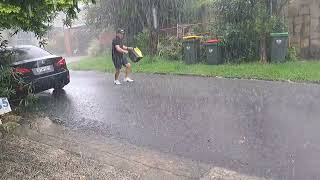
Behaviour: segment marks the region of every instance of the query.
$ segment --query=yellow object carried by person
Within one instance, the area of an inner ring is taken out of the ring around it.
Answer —
[[[132,48],[134,49],[129,51],[129,55],[130,59],[134,62],[139,62],[143,57],[142,51],[138,48],[136,47],[137,48]]]

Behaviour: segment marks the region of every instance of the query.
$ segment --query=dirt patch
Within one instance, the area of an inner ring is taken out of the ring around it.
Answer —
[[[140,176],[131,172],[98,162],[97,160],[93,160],[74,153],[63,150],[46,145],[24,138],[18,138],[13,138],[0,140],[0,179],[124,179],[122,180],[131,179],[139,179]]]

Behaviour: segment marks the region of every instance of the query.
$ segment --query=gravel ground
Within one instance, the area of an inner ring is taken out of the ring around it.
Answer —
[[[116,179],[129,180],[139,179],[140,175],[99,162],[85,157],[81,157],[81,155],[70,152],[46,145],[24,138],[11,138],[0,141],[0,179]]]
[[[16,136],[12,137],[0,138],[0,180],[31,179],[76,179],[83,180],[88,179],[143,180],[212,180],[261,180],[262,178],[249,176],[211,164],[203,164],[199,162],[163,153],[146,148],[140,147],[118,140],[71,130],[55,123],[46,117],[29,116],[16,131]]]

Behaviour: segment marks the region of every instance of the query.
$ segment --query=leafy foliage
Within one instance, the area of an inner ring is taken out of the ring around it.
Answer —
[[[225,42],[225,50],[227,59],[238,62],[245,60],[257,60],[261,55],[262,51],[266,51],[267,42],[266,40],[271,32],[282,32],[286,30],[286,27],[281,14],[282,8],[277,8],[288,0],[280,0],[271,7],[269,4],[270,1],[262,0],[231,0],[227,1],[223,0],[216,0],[214,3],[214,9],[217,14],[216,23],[214,27],[217,34]],[[275,9],[272,14],[271,9]]]
[[[176,37],[172,36],[173,37],[160,38],[160,42],[159,40],[157,55],[164,57],[171,60],[180,60],[182,57],[182,52],[183,48],[182,44],[182,40]],[[135,36],[135,46],[139,47],[145,55],[150,55],[149,39],[150,35],[150,31],[146,29],[143,32],[139,33]]]
[[[80,0],[42,0],[38,1],[32,0],[4,0],[0,2],[0,29],[13,29],[17,30],[30,31],[41,37],[46,33],[49,28],[49,24],[56,16],[58,12],[64,12],[67,14],[66,23],[70,25],[72,19],[76,17],[77,10],[79,12],[78,4]],[[95,1],[81,0],[83,3],[93,2]]]
[[[87,23],[96,29],[104,30],[109,27],[113,27],[118,28],[118,27],[125,28],[130,32],[137,33],[142,31],[144,27],[151,28],[153,27],[153,20],[152,9],[154,6],[157,10],[157,18],[159,26],[162,27],[175,24],[184,17],[184,12],[182,8],[186,4],[192,0],[133,0],[129,1],[125,0],[100,0],[96,5],[89,8],[89,12],[87,18]]]
[[[150,49],[147,51],[154,55],[157,51],[159,36],[159,27],[167,27],[176,26],[177,23],[181,23],[187,20],[190,21],[192,18],[190,11],[186,11],[187,5],[194,4],[197,0],[123,0],[100,0],[96,5],[89,8],[89,12],[87,18],[87,22],[95,33],[98,30],[103,31],[110,27],[126,29],[129,45],[135,42],[135,37],[147,28],[150,36],[146,38]],[[152,14],[154,10],[155,14]]]
[[[29,84],[24,84],[19,74],[14,71],[12,67],[10,67],[10,61],[9,61],[11,54],[6,52],[5,48],[7,45],[7,41],[3,40],[0,46],[0,53],[1,51],[0,60],[0,97],[6,97],[12,100],[19,100],[20,105],[23,105],[22,104],[26,106],[32,102],[34,101],[34,97],[32,94],[32,90]],[[18,94],[16,90],[19,86],[20,87],[26,90],[26,94],[24,94],[23,99],[19,99],[22,94]],[[0,35],[0,42],[2,38]]]
[[[0,138],[1,136],[4,137],[9,135],[13,135],[14,131],[15,133],[16,128],[20,126],[18,123],[14,122],[6,122],[8,123],[1,124],[0,127]]]
[[[175,37],[171,37],[171,38],[160,41],[159,48],[159,55],[167,59],[174,60],[179,60],[182,58],[183,50],[182,40]]]
[[[209,22],[214,24],[210,28],[210,34],[224,41],[224,50],[226,58],[231,62],[255,61],[262,57],[266,57],[268,34],[272,32],[282,32],[287,30],[283,17],[283,9],[288,0],[191,0],[134,0],[130,1],[122,0],[115,1],[111,0],[101,0],[97,5],[89,8],[89,13],[87,21],[90,26],[96,30],[98,29],[102,31],[111,26],[115,28],[121,27],[127,30],[130,43],[136,42],[143,49],[153,55],[155,48],[162,56],[167,53],[169,57],[178,58],[176,52],[180,52],[179,47],[175,48],[175,41],[172,42],[170,38],[164,41],[159,38],[159,27],[171,27],[177,24],[200,22],[206,23]],[[203,32],[205,28],[199,26],[194,32]],[[155,7],[158,16],[154,19],[152,11]],[[154,27],[154,20],[158,22],[158,27]]]
[[[297,52],[295,47],[291,47],[288,49],[288,53],[286,59],[288,61],[294,61],[292,62],[298,61],[298,57]]]
[[[144,29],[144,30],[136,35],[135,36],[134,38],[135,46],[139,47],[140,50],[145,54],[150,54],[149,42],[150,32],[148,29]]]
[[[15,94],[15,90],[13,88],[14,85],[18,85],[17,84],[16,76],[13,73],[11,69],[9,67],[5,67],[1,66],[0,81],[0,97],[11,97]]]
[[[2,41],[2,37],[0,33],[0,43],[1,41],[0,48],[0,52],[2,52],[0,58],[0,97],[11,97],[16,92],[12,89],[12,85],[17,81],[13,81],[16,79],[11,69],[6,65],[8,64],[6,56],[10,55],[6,53],[5,52],[5,48],[7,45],[7,41]]]

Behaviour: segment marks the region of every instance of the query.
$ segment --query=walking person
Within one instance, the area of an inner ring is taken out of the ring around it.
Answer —
[[[118,29],[116,33],[116,37],[113,39],[112,44],[112,58],[115,68],[116,72],[115,73],[115,77],[114,84],[117,85],[121,85],[121,83],[119,80],[120,71],[123,66],[126,68],[124,82],[133,82],[133,81],[129,76],[132,70],[132,66],[131,65],[128,61],[126,57],[123,55],[128,54],[128,51],[133,49],[132,47],[128,47],[124,45],[123,46],[123,42],[125,31],[122,29]]]

